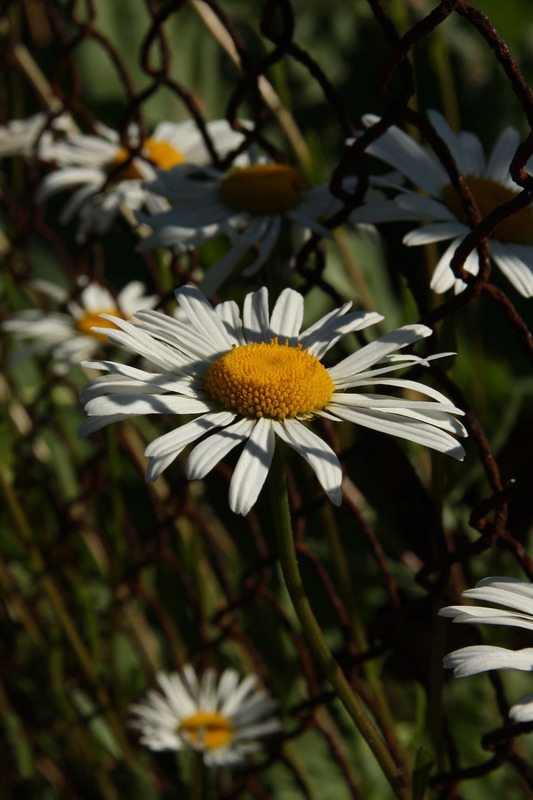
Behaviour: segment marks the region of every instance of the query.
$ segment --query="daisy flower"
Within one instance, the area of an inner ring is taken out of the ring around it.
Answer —
[[[59,287],[46,281],[34,281],[33,286],[59,304],[66,304],[67,313],[45,311],[34,309],[17,312],[0,324],[0,328],[22,340],[33,340],[30,345],[17,352],[17,360],[39,353],[49,351],[54,362],[54,370],[59,374],[65,374],[72,366],[79,365],[82,360],[93,357],[99,352],[103,343],[109,341],[104,330],[114,327],[113,323],[99,316],[103,313],[112,314],[122,319],[130,318],[136,311],[153,308],[157,304],[158,297],[145,295],[145,285],[136,281],[131,282],[115,297],[105,288],[97,283],[90,283],[82,289],[76,301],[70,301],[66,292]],[[99,332],[93,329],[98,324]]]
[[[36,148],[51,144],[54,139],[53,133],[69,131],[74,126],[70,114],[64,113],[52,117],[47,113],[40,112],[22,120],[9,120],[6,125],[0,126],[0,157],[5,157],[21,155],[29,159],[36,156]]]
[[[196,418],[155,439],[146,449],[148,480],[154,481],[188,444],[202,438],[190,454],[187,464],[188,479],[201,479],[237,445],[244,444],[230,484],[229,505],[234,512],[246,515],[254,504],[269,472],[277,437],[290,446],[308,462],[331,501],[340,505],[342,475],[339,461],[333,450],[305,424],[317,416],[336,421],[345,420],[417,442],[461,459],[465,453],[452,435],[466,435],[463,427],[452,415],[462,414],[442,394],[415,381],[389,376],[390,372],[412,364],[427,366],[429,362],[412,355],[402,355],[394,352],[432,334],[429,328],[415,323],[393,331],[326,369],[320,359],[345,334],[363,329],[383,318],[378,313],[350,312],[349,301],[301,332],[304,298],[296,291],[285,288],[269,314],[267,288],[245,296],[242,318],[234,301],[221,303],[214,309],[197,288],[188,286],[175,291],[185,322],[151,311],[135,314],[135,323],[107,316],[119,330],[106,330],[111,340],[141,355],[155,366],[152,373],[108,361],[88,362],[87,366],[113,373],[92,380],[81,392],[89,419],[79,428],[82,436],[112,423],[140,414],[195,414]],[[370,385],[414,390],[428,396],[429,400],[410,400],[360,391]]]
[[[134,718],[131,725],[141,732],[140,742],[153,750],[192,750],[202,753],[205,764],[210,767],[232,766],[243,762],[248,754],[259,750],[261,745],[258,739],[281,730],[281,722],[273,714],[277,706],[265,689],[257,689],[257,679],[255,675],[248,675],[241,680],[237,672],[232,669],[226,669],[218,680],[213,670],[206,670],[199,680],[192,666],[186,665],[181,672],[159,673],[157,679],[160,690],[150,690],[143,701],[130,707]]]
[[[331,239],[331,231],[319,221],[342,207],[342,203],[332,195],[327,184],[311,186],[300,169],[285,164],[264,162],[245,165],[225,171],[207,167],[199,169],[190,165],[182,165],[165,172],[158,171],[157,181],[149,186],[152,191],[167,198],[172,207],[168,211],[154,215],[137,214],[137,219],[154,229],[154,233],[143,239],[138,248],[142,250],[163,246],[172,248],[177,254],[201,245],[219,236],[227,237],[230,246],[225,256],[210,268],[201,286],[206,295],[211,296],[229,276],[243,257],[256,247],[256,252],[252,262],[243,273],[247,276],[256,273],[269,257],[281,235],[284,221],[292,223],[301,236],[309,231]],[[345,180],[345,189],[353,191],[356,182],[354,178]]]
[[[156,179],[155,169],[167,170],[183,162],[203,164],[210,162],[211,157],[196,123],[192,119],[179,123],[165,122],[158,124],[149,138],[142,140],[138,126],[133,123],[129,126],[127,138],[132,148],[141,147],[140,153],[133,158],[130,150],[122,146],[117,132],[100,124],[97,129],[98,135],[79,134],[66,137],[63,141],[43,143],[39,150],[40,159],[57,165],[58,169],[44,178],[36,196],[38,203],[65,189],[77,188],[61,213],[60,221],[65,224],[78,213],[80,220],[77,236],[79,241],[83,241],[90,231],[103,234],[110,228],[123,205],[135,211],[145,206],[153,212],[168,209],[168,202],[150,193],[143,182]],[[225,119],[207,123],[206,128],[217,152],[222,156],[242,143],[243,135],[232,130]]]
[[[450,183],[450,177],[443,166],[433,153],[393,125],[378,139],[369,145],[367,152],[379,158],[398,171],[384,179],[374,178],[375,183],[399,191],[393,200],[356,209],[350,218],[354,222],[380,222],[411,219],[432,223],[407,233],[403,243],[410,246],[452,240],[438,262],[431,280],[431,289],[442,294],[452,287],[458,292],[465,288],[465,283],[454,276],[450,263],[455,250],[471,229],[459,195]],[[439,112],[429,110],[428,115],[437,133],[446,143],[476,202],[482,218],[522,190],[510,177],[509,167],[520,140],[518,131],[508,126],[499,136],[487,161],[480,140],[471,132],[454,133]],[[496,226],[489,237],[489,250],[492,259],[520,294],[526,297],[533,296],[533,208],[528,206]],[[478,255],[475,249],[467,258],[463,268],[475,276],[479,269]],[[367,127],[377,122],[379,117],[367,114],[362,120]],[[408,180],[414,188],[405,188],[404,179]]]
[[[451,606],[443,608],[438,612],[442,616],[449,617],[458,623],[483,623],[523,628],[533,632],[533,585],[529,581],[504,577],[491,577],[481,580],[474,589],[469,589],[462,593],[464,597],[495,603],[503,608],[480,606]],[[445,656],[443,664],[445,668],[453,669],[455,677],[464,677],[495,669],[511,669],[525,671],[533,671],[533,647],[514,651],[501,647],[485,645],[463,647]],[[517,722],[533,721],[533,693],[524,697],[512,706],[509,713],[511,718]]]

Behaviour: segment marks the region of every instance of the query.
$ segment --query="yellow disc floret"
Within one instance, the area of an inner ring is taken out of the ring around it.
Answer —
[[[334,390],[334,384],[327,371],[318,359],[298,345],[280,344],[275,337],[270,343],[260,343],[234,347],[211,365],[204,378],[204,386],[213,398],[221,403],[224,408],[249,418],[265,417],[277,420],[308,416],[326,406]]]
[[[187,737],[188,741],[206,750],[211,750],[226,746],[230,743],[234,735],[233,727],[230,721],[224,716],[216,712],[204,712],[200,711],[181,721],[178,726],[178,731]]]
[[[167,142],[148,138],[143,141],[141,152],[142,157],[154,166],[164,170],[170,169],[185,160],[182,153]],[[122,180],[143,180],[143,176],[132,158],[132,153],[128,150],[124,148],[119,148],[115,156],[108,166],[108,170],[114,172],[113,177]],[[121,168],[122,164],[126,165]]]
[[[107,335],[99,333],[92,330],[93,327],[104,328],[117,329],[117,326],[111,321],[100,317],[101,314],[107,314],[126,319],[116,308],[112,308],[86,312],[76,320],[76,330],[85,335],[89,335],[107,341]]]
[[[309,189],[310,185],[300,169],[281,164],[260,164],[233,170],[221,183],[219,191],[219,197],[221,201],[236,211],[249,213],[254,215],[282,213],[297,207],[301,204],[303,191]]]
[[[490,179],[472,175],[466,175],[465,179],[479,209],[481,217],[485,217],[498,206],[514,198],[517,192]],[[533,210],[529,207],[525,207],[496,226],[490,235],[493,238],[503,242],[509,242],[523,244],[533,244]],[[468,224],[468,218],[462,206],[459,195],[451,185],[447,185],[442,192],[442,200],[462,223]]]

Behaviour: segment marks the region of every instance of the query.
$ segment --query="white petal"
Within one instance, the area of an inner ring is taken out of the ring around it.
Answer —
[[[438,161],[408,135],[395,126],[391,126],[384,134],[367,147],[366,152],[380,158],[407,177],[416,185],[424,189],[435,196],[439,196],[441,190],[449,181],[449,177]],[[363,117],[364,126],[368,127],[378,121],[378,117],[368,114]]]
[[[427,113],[428,118],[438,134],[442,138],[461,171],[465,172],[465,165],[462,150],[459,141],[459,137],[452,130],[443,116],[437,111],[430,109]]]
[[[499,647],[484,645],[478,645],[459,649],[445,656],[443,662],[444,668],[453,668],[455,677],[464,677],[495,669],[513,669],[525,671],[531,671],[533,667],[533,648],[527,648],[522,650],[514,651]]]
[[[105,176],[102,171],[97,169],[75,168],[66,170],[59,170],[45,177],[41,183],[35,195],[35,202],[40,203],[59,192],[77,185],[84,184],[89,184],[94,185],[95,190],[100,189],[105,180]]]
[[[238,461],[230,484],[229,499],[230,508],[236,513],[246,515],[255,503],[267,476],[274,452],[275,444],[275,437],[271,419],[261,418],[257,422]]]
[[[447,454],[459,460],[463,460],[465,454],[462,446],[449,434],[439,429],[427,424],[382,411],[375,411],[330,403],[327,408],[339,417],[375,430],[415,442]]]
[[[193,480],[205,477],[217,463],[221,460],[235,447],[247,439],[255,425],[255,420],[247,419],[242,419],[221,431],[213,434],[208,438],[197,445],[192,451],[187,462],[186,474],[189,479]]]
[[[372,312],[354,312],[347,314],[341,314],[352,304],[347,304],[341,308],[328,314],[306,330],[300,335],[299,340],[303,347],[319,359],[345,335],[349,333],[361,330],[382,320],[382,315]]]
[[[533,695],[527,695],[515,703],[511,708],[509,712],[509,717],[518,723],[523,722],[528,722],[533,720]]]
[[[464,131],[460,133],[458,137],[460,149],[462,154],[460,168],[463,175],[471,175],[482,176],[485,171],[485,156],[483,147],[479,139],[474,133]]]
[[[428,225],[414,230],[405,235],[402,242],[407,246],[417,246],[435,242],[444,241],[456,236],[458,231],[456,222],[449,223],[443,222]]]
[[[181,307],[185,312],[192,326],[200,332],[207,339],[212,342],[214,348],[220,351],[231,349],[233,342],[221,320],[217,316],[213,308],[204,295],[194,286],[184,286],[175,291],[176,298]]]
[[[489,624],[523,628],[529,630],[533,630],[533,618],[525,615],[497,609],[477,606],[452,606],[444,608],[439,611],[439,616],[451,617],[455,623]]]
[[[338,458],[334,452],[327,443],[296,419],[286,419],[284,422],[273,422],[275,433],[307,461],[315,473],[319,482],[329,498],[335,505],[340,506],[342,499],[342,472]]]
[[[432,334],[431,328],[420,324],[412,324],[388,333],[379,339],[363,347],[358,351],[331,367],[328,371],[335,385],[338,385],[337,381],[361,372],[368,367],[381,361],[390,353],[413,343]]]
[[[289,345],[293,346],[297,343],[300,330],[303,319],[304,300],[301,294],[291,289],[285,289],[281,293],[276,302],[271,315],[270,322],[270,331],[272,337],[279,337],[280,343],[284,343],[284,339],[289,339]]]
[[[496,583],[492,581],[490,584],[477,584],[475,588],[465,590],[462,596],[495,603],[530,614],[533,621],[533,596],[531,590],[533,587],[529,582],[522,582],[526,586],[512,584],[508,587],[504,581]]]
[[[160,436],[151,442],[145,450],[145,456],[160,458],[174,452],[179,453],[188,444],[215,428],[230,424],[234,417],[231,412],[223,411],[215,411],[203,415]]]
[[[230,300],[218,304],[215,308],[215,313],[223,322],[230,336],[234,339],[236,344],[246,344],[242,333],[243,325],[238,304],[234,301]]]
[[[456,215],[443,203],[412,192],[404,192],[396,197],[395,201],[400,208],[412,212],[414,218],[422,220],[431,220],[452,222],[454,221],[459,225]]]
[[[257,676],[250,674],[243,678],[241,682],[234,689],[230,697],[227,698],[225,703],[220,710],[225,715],[233,715],[246,700],[247,696],[253,691],[257,685]]]
[[[486,170],[486,176],[490,179],[504,186],[508,186],[513,184],[509,171],[511,162],[516,152],[520,139],[518,131],[511,127],[507,127],[500,135],[493,148]]]
[[[97,397],[89,401],[86,406],[86,413],[90,416],[103,416],[119,414],[130,416],[165,413],[174,414],[187,414],[207,412],[212,410],[213,404],[199,399],[169,395],[155,395],[139,397],[129,394],[112,394],[114,395]]]
[[[220,711],[222,709],[222,705],[227,699],[234,692],[240,681],[239,674],[234,670],[229,668],[224,671],[220,677],[217,689],[217,707]]]
[[[108,415],[101,417],[96,416],[88,419],[79,426],[78,431],[78,435],[80,438],[93,433],[108,425],[125,420],[130,415],[124,414],[117,414],[113,415]]]
[[[269,341],[269,333],[270,327],[269,320],[268,297],[268,290],[263,286],[259,291],[247,294],[244,301],[243,310],[244,335],[248,343]]]
[[[457,238],[450,244],[439,260],[437,264],[430,283],[431,290],[439,294],[443,294],[455,284],[457,280],[450,266],[451,259],[462,240],[461,238]]]
[[[480,580],[476,585],[473,590],[466,590],[470,592],[476,591],[480,588],[490,587],[506,591],[511,594],[533,600],[533,583],[522,579],[505,576],[492,576]]]
[[[514,245],[491,240],[491,254],[494,260],[502,272],[519,293],[525,297],[529,297],[533,296],[533,247]]]

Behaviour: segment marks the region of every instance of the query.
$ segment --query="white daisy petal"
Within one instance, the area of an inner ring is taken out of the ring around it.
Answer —
[[[159,458],[164,457],[173,452],[179,453],[187,445],[216,428],[226,426],[232,422],[234,415],[225,411],[218,411],[210,413],[206,413],[202,416],[173,430],[158,437],[149,444],[145,451],[145,456]]]
[[[270,318],[270,331],[273,337],[279,337],[280,341],[288,339],[291,346],[297,345],[298,337],[303,319],[304,304],[302,295],[289,289],[284,289],[276,302]]]
[[[187,462],[187,477],[192,480],[204,478],[213,468],[222,459],[235,447],[247,439],[256,423],[253,419],[242,419],[220,432],[214,434],[196,446],[192,451]]]
[[[337,380],[353,375],[382,360],[390,353],[395,350],[404,347],[432,334],[431,329],[420,324],[405,326],[382,337],[376,341],[371,343],[357,352],[349,356],[327,371],[337,386]]]
[[[268,292],[264,286],[259,291],[246,295],[243,308],[243,319],[246,341],[250,343],[255,342],[268,341],[270,328],[268,302]]]
[[[430,286],[433,291],[440,294],[447,291],[458,281],[450,267],[450,263],[453,256],[462,239],[455,239],[448,247],[439,260],[434,271],[431,281]]]
[[[92,399],[86,405],[87,416],[102,416],[118,413],[129,416],[164,413],[173,414],[188,414],[212,411],[212,403],[194,398],[165,395],[153,395],[141,397],[135,397],[130,394],[120,394],[116,393],[111,396],[103,396]]]
[[[410,192],[405,192],[395,197],[395,202],[402,210],[411,212],[414,218],[421,220],[432,218],[438,221],[453,223],[457,226],[459,231],[466,226],[458,222],[454,214],[442,203],[427,197]]]
[[[230,508],[236,513],[246,515],[253,506],[266,479],[274,453],[275,439],[272,421],[262,417],[256,423],[253,428],[243,451],[238,461],[230,484],[229,501]]]
[[[314,471],[322,487],[334,505],[340,505],[342,500],[342,471],[338,458],[332,449],[319,437],[297,420],[286,420],[282,422],[274,422],[274,432],[308,462]]]
[[[214,310],[217,315],[223,322],[230,335],[235,341],[236,344],[245,344],[242,331],[243,325],[238,306],[235,301],[228,301],[219,303]]]
[[[529,722],[533,720],[533,693],[522,698],[518,701],[510,708],[509,713],[510,718],[514,720],[515,723]]]
[[[487,167],[486,174],[492,180],[505,186],[512,183],[510,176],[510,164],[515,154],[520,141],[519,131],[511,127],[507,127],[500,135],[493,148]]]
[[[466,175],[471,175],[482,176],[485,171],[485,157],[482,145],[478,137],[470,132],[461,132],[459,136],[459,141],[462,154],[460,168],[462,173]]]
[[[525,297],[529,297],[533,296],[533,247],[528,247],[508,244],[501,242],[491,242],[491,255],[501,270],[519,293]]]
[[[377,431],[413,441],[435,450],[442,452],[459,460],[463,460],[465,453],[464,448],[449,434],[431,425],[380,410],[356,408],[345,405],[341,405],[331,402],[327,408],[340,418],[372,429]]]
[[[443,666],[454,670],[455,677],[464,677],[495,669],[515,669],[525,671],[533,671],[533,648],[528,648],[516,651],[510,650],[500,647],[484,645],[477,645],[462,648],[449,654],[444,657]]]
[[[474,623],[472,624],[485,623],[495,625],[507,625],[511,627],[516,627],[533,630],[533,617],[527,616],[498,609],[474,606],[452,606],[441,610],[440,616],[452,617],[454,622],[459,623]]]
[[[457,224],[453,222],[451,223],[437,223],[425,226],[410,232],[404,236],[403,243],[407,246],[417,246],[435,242],[444,241],[457,236]]]
[[[505,625],[533,630],[533,586],[531,582],[514,578],[500,577],[490,577],[482,580],[473,588],[463,592],[463,596],[495,603],[504,608],[495,608],[488,606],[451,606],[440,609],[439,615],[451,618],[457,623],[488,623],[494,625]],[[515,651],[489,645],[478,645],[459,649],[445,656],[443,664],[445,668],[453,668],[455,677],[464,677],[494,669],[512,669],[533,672],[533,647]],[[533,695],[528,695],[513,705],[510,711],[510,717],[517,722],[533,720]]]

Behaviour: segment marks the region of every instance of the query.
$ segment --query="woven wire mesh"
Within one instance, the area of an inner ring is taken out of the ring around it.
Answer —
[[[1,704],[9,746],[1,759],[8,796],[131,797],[144,786],[133,765],[149,763],[125,725],[128,706],[152,680],[156,668],[237,661],[285,699],[285,729],[255,766],[217,776],[217,797],[278,797],[276,780],[290,780],[304,798],[318,797],[293,745],[308,740],[331,760],[344,797],[367,797],[352,751],[346,749],[346,725],[284,601],[269,524],[267,498],[242,521],[224,507],[233,461],[222,462],[209,478],[210,493],[187,481],[180,460],[155,485],[145,483],[143,449],[153,432],[152,420],[125,425],[74,448],[80,380],[53,374],[45,362],[39,393],[29,393],[15,375],[5,347],[2,386],[12,444],[13,493],[22,499],[26,519],[17,519],[17,504],[6,500],[12,530],[1,557],[2,615]],[[483,218],[447,146],[416,103],[415,63],[424,49],[452,23],[484,43],[507,91],[530,128],[533,121],[533,95],[504,41],[483,12],[458,0],[406,6],[403,32],[385,3],[369,0],[352,11],[377,42],[362,96],[381,113],[381,120],[359,134],[357,88],[331,79],[317,56],[299,42],[299,2],[265,2],[254,11],[260,37],[244,27],[241,4],[139,1],[120,4],[127,46],[137,54],[134,77],[123,46],[106,33],[106,5],[89,0],[6,0],[1,4],[2,122],[43,109],[49,113],[43,134],[60,112],[69,111],[87,132],[103,120],[118,129],[124,142],[130,121],[149,131],[160,97],[178,118],[194,118],[217,166],[227,166],[236,153],[221,161],[206,129],[206,102],[180,75],[180,36],[204,24],[198,61],[205,57],[223,74],[227,89],[218,111],[236,126],[243,117],[254,122],[246,137],[278,159],[284,149],[270,131],[274,111],[281,128],[287,122],[263,82],[282,69],[313,87],[314,124],[323,113],[326,139],[354,143],[338,150],[330,186],[345,205],[327,224],[334,229],[362,202],[369,178],[365,149],[392,125],[404,126],[430,144],[458,193],[472,230],[455,252],[451,268],[469,284],[464,292],[438,303],[431,301],[406,258],[396,226],[384,226],[382,233],[396,290],[402,279],[410,292],[414,317],[437,329],[430,346],[435,353],[468,311],[497,320],[498,333],[523,375],[533,360],[533,341],[526,317],[528,306],[493,278],[485,237],[504,219],[530,204],[532,179],[523,168],[533,151],[531,131],[516,151],[510,174],[523,191]],[[372,711],[392,749],[389,726],[367,685],[365,665],[384,660],[384,685],[406,686],[406,704],[417,683],[442,717],[443,762],[433,769],[430,785],[434,797],[458,799],[469,782],[503,768],[517,774],[526,797],[533,789],[533,773],[517,737],[533,725],[507,723],[508,702],[500,677],[490,673],[502,724],[484,734],[480,744],[486,755],[474,765],[464,762],[457,741],[457,723],[437,699],[431,676],[435,611],[472,583],[480,555],[531,579],[533,563],[527,551],[533,477],[527,444],[532,425],[523,414],[512,432],[513,444],[495,455],[494,426],[486,433],[475,403],[445,369],[432,367],[433,379],[466,414],[470,479],[461,482],[459,467],[453,467],[454,502],[464,516],[443,526],[436,501],[419,474],[430,467],[421,460],[416,471],[401,447],[359,431],[353,439],[324,422],[321,433],[340,456],[346,472],[344,504],[335,524],[327,501],[289,464],[289,485],[297,550],[305,581],[324,627],[334,632],[335,652],[348,678]],[[196,256],[168,257],[163,268],[154,253],[138,254],[130,223],[123,219],[109,237],[91,236],[81,245],[74,242],[73,227],[57,225],[59,199],[45,208],[32,201],[47,166],[31,160],[6,162],[2,179],[4,301],[29,291],[38,260],[67,276],[73,300],[80,274],[108,284],[140,276],[154,287],[164,309],[175,287],[195,278]],[[294,262],[300,291],[309,297],[318,290],[337,304],[345,298],[327,275],[325,246],[316,235],[302,244]],[[92,48],[120,88],[121,107],[107,107],[88,85],[87,52]],[[159,797],[176,789],[175,763],[163,755],[146,768]],[[359,581],[350,597],[342,596],[336,578],[345,553]],[[363,612],[367,634],[354,633],[351,605],[363,595],[373,601]],[[475,279],[463,270],[465,258],[477,247],[481,274]],[[142,36],[126,38],[133,9],[143,17]],[[360,178],[355,194],[347,195],[342,179],[355,173]],[[455,637],[458,644],[480,640],[473,634]],[[49,686],[49,700],[41,702],[44,682]],[[323,542],[322,530],[330,530],[329,547]],[[104,754],[96,760],[93,737]],[[106,743],[105,729],[112,732],[114,744]],[[367,478],[379,474],[379,486]]]

